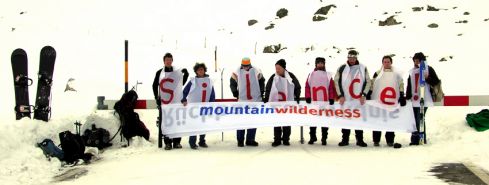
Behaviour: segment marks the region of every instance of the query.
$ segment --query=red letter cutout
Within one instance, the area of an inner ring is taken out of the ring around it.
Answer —
[[[356,95],[358,94],[354,94],[353,89],[354,91],[354,84],[356,83],[360,83],[360,79],[356,78],[357,79],[354,79],[351,83],[349,87],[349,92],[351,96],[353,99],[357,99],[361,98],[361,91],[360,94]]]
[[[246,77],[246,95],[248,100],[251,100],[252,98],[251,94],[251,90],[249,89],[251,89],[249,73],[245,75]]]
[[[319,91],[322,91],[323,95],[323,99],[324,97],[323,101],[329,100],[328,99],[326,87],[322,86],[317,86],[319,87],[312,87],[312,92],[313,96],[312,99],[313,101],[317,101],[318,99],[317,95]]]
[[[170,104],[168,103],[172,102],[174,96],[174,92],[173,90],[164,88],[164,84],[167,82],[173,83],[174,81],[175,80],[168,78],[164,78],[166,79],[161,80],[160,85],[160,90],[163,92],[170,94],[170,96],[169,100],[160,99],[162,100],[160,101],[164,104]]]
[[[285,93],[281,92],[278,92],[278,95],[282,98],[280,99],[278,100],[280,101],[286,101],[286,97]]]
[[[415,76],[415,83],[414,81],[415,85],[414,94],[413,98],[416,102],[419,98],[418,93],[419,77],[419,73],[416,73]]]
[[[394,88],[390,87],[385,87],[381,92],[380,98],[381,102],[387,105],[394,105],[396,102],[396,93]],[[395,101],[386,101],[386,99],[392,99]]]
[[[202,85],[203,89],[202,94],[202,102],[206,102],[206,91],[207,83],[203,83]]]

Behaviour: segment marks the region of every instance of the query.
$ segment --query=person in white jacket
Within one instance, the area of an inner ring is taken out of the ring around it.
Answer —
[[[345,101],[359,101],[362,106],[365,103],[367,94],[370,89],[371,82],[367,68],[364,65],[360,64],[357,58],[358,52],[354,50],[350,50],[348,53],[347,63],[339,67],[337,72],[335,76],[335,81],[336,89],[338,96],[338,101],[340,105],[343,105]],[[345,146],[349,145],[350,129],[342,129],[342,141],[337,145],[341,146]],[[369,146],[363,141],[363,130],[355,130],[355,136],[357,141],[356,145],[361,147],[365,147]]]

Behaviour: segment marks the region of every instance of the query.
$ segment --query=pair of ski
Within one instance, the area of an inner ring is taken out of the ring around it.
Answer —
[[[420,113],[419,136],[419,143],[420,145],[427,144],[426,134],[425,117],[425,110],[424,112],[425,106],[424,98],[425,94],[425,90],[426,82],[424,78],[424,71],[429,69],[426,68],[425,61],[422,60],[420,64],[420,69],[419,67],[420,73],[419,71],[420,77],[419,76],[420,98]]]
[[[19,120],[25,117],[31,118],[31,113],[34,113],[34,119],[46,121],[50,120],[51,107],[50,107],[52,79],[53,75],[56,56],[56,52],[54,48],[50,46],[46,46],[42,48],[40,55],[40,60],[38,76],[38,83],[35,106],[30,105],[28,87],[33,84],[33,80],[28,77],[28,61],[26,52],[20,48],[13,51],[11,58],[15,95],[15,105],[16,119]]]

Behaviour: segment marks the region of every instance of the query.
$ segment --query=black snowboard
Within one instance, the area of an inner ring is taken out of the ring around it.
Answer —
[[[50,118],[51,107],[50,107],[52,79],[54,70],[54,66],[56,57],[56,52],[54,48],[50,46],[46,46],[42,48],[40,56],[40,60],[38,78],[38,86],[37,90],[35,107],[34,112],[34,118],[39,120],[48,121]]]
[[[18,120],[24,117],[28,117],[31,118],[31,107],[29,103],[29,99],[28,86],[32,85],[32,80],[28,78],[28,66],[27,55],[24,50],[19,48],[13,51],[11,58],[12,69],[13,73],[14,86],[15,94],[15,107],[14,109],[16,113],[16,119]]]

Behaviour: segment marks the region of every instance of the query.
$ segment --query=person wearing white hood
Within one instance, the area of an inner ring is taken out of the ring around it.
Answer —
[[[336,89],[338,96],[338,101],[340,105],[343,105],[345,101],[353,101],[359,100],[361,105],[365,104],[367,94],[370,89],[371,82],[367,68],[364,65],[360,64],[357,58],[358,52],[354,50],[350,50],[348,53],[347,63],[339,67],[337,72],[335,76],[335,83]],[[345,146],[349,145],[350,129],[342,129],[342,141],[337,145],[341,146]],[[369,146],[363,141],[363,130],[355,130],[355,136],[357,141],[356,145],[361,147],[365,147]]]
[[[294,74],[286,70],[286,61],[283,59],[279,59],[275,65],[276,73],[271,76],[267,82],[266,87],[265,97],[265,101],[271,102],[290,101],[297,101],[298,104],[300,100],[300,93],[301,87],[298,80]],[[281,145],[289,146],[290,144],[291,126],[284,126],[282,127],[274,127],[274,141],[271,146],[275,147]]]
[[[389,106],[406,106],[406,100],[404,96],[404,86],[403,79],[401,75],[392,65],[393,61],[391,56],[384,56],[382,59],[382,66],[380,70],[374,73],[372,81],[372,87],[368,94],[367,99],[371,99],[376,101],[382,105]],[[389,147],[394,147],[394,140],[395,136],[394,132],[386,132],[385,136],[386,142]],[[381,131],[373,131],[373,138],[374,146],[380,146],[379,142],[381,138]]]

